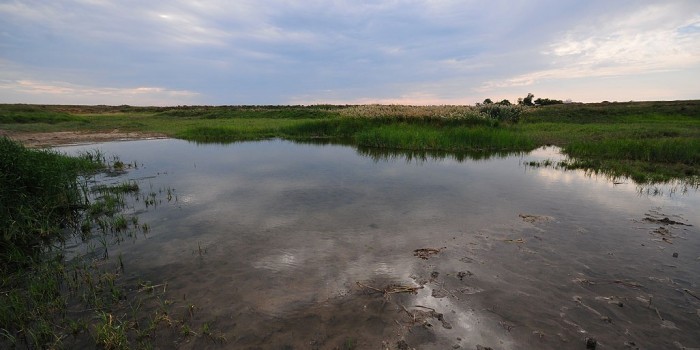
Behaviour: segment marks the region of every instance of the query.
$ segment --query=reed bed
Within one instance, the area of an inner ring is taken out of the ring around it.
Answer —
[[[530,138],[516,133],[511,130],[503,128],[481,127],[462,127],[442,129],[408,125],[388,125],[361,132],[355,135],[355,140],[359,146],[392,149],[419,150],[439,150],[456,152],[479,151],[525,151],[534,149],[537,145]]]
[[[427,120],[458,119],[484,118],[477,108],[470,106],[442,105],[438,106],[421,106],[399,105],[388,105],[373,104],[369,105],[365,105],[351,106],[338,111],[341,117],[357,118],[380,119],[409,120]]]
[[[650,138],[646,139],[626,139],[604,140],[597,142],[575,142],[568,145],[564,148],[565,152],[574,157],[580,157],[587,158],[594,157],[599,159],[640,161],[658,163],[683,163],[689,165],[700,165],[700,139],[694,138]]]
[[[618,139],[595,142],[574,142],[564,147],[564,152],[574,159],[564,164],[567,169],[583,169],[594,172],[600,172],[615,177],[626,176],[641,184],[667,182],[683,177],[685,183],[694,186],[700,185],[700,139],[694,138],[677,138]]]
[[[351,106],[338,110],[339,115],[347,118],[380,119],[398,121],[415,121],[434,122],[445,121],[494,120],[504,122],[517,122],[524,108],[517,106],[487,105],[472,106],[464,105],[439,105],[423,106],[401,105],[385,105],[373,104],[367,105]]]

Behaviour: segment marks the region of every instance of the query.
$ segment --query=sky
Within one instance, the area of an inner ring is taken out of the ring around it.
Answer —
[[[442,104],[473,104],[487,99],[515,101],[531,92],[537,97],[585,102],[700,99],[700,1],[590,0],[375,0],[147,0],[0,0],[0,103],[143,105],[362,104],[370,103],[423,105]]]

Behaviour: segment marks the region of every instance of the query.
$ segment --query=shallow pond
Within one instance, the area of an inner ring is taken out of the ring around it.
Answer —
[[[97,148],[138,166],[120,175],[102,176],[98,181],[112,183],[137,180],[143,193],[158,193],[158,204],[145,210],[135,203],[131,211],[151,227],[147,233],[113,247],[110,256],[121,255],[126,283],[148,280],[155,284],[168,282],[167,292],[175,302],[196,304],[195,319],[222,333],[228,341],[223,345],[197,336],[176,344],[182,348],[361,349],[369,348],[476,349],[477,345],[497,349],[586,349],[586,338],[594,338],[600,349],[700,347],[700,192],[680,186],[638,187],[634,183],[546,167],[528,167],[524,162],[561,158],[556,148],[545,148],[526,154],[475,159],[468,157],[427,157],[359,151],[349,146],[300,144],[278,140],[220,145],[203,145],[168,139],[110,143],[60,148],[69,153]]]

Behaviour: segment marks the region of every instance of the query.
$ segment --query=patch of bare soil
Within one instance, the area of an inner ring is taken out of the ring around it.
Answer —
[[[73,131],[25,133],[23,132],[11,132],[0,130],[0,137],[5,136],[17,141],[31,148],[44,148],[65,145],[84,144],[115,141],[138,140],[146,139],[165,138],[168,136],[156,133],[124,132],[116,129],[111,131],[97,132],[83,132]]]

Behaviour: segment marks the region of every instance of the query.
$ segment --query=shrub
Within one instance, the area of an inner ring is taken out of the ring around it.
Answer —
[[[479,112],[485,115],[485,117],[501,122],[505,122],[516,123],[520,120],[521,115],[523,111],[523,107],[515,105],[489,104],[479,105]]]

